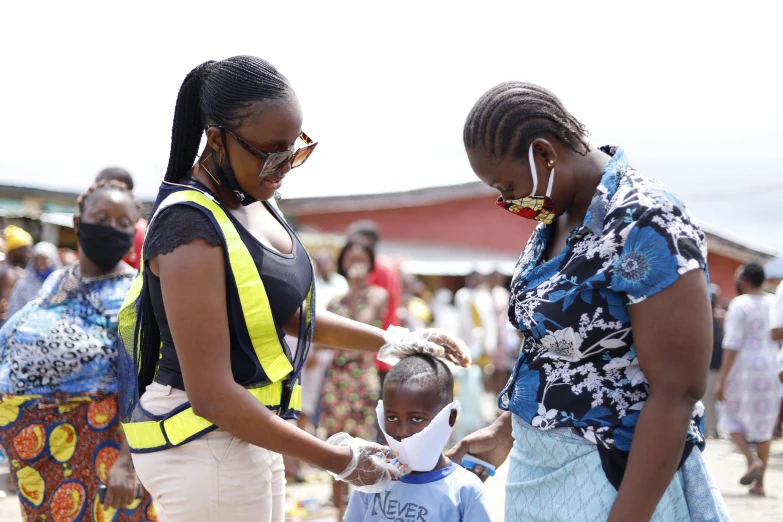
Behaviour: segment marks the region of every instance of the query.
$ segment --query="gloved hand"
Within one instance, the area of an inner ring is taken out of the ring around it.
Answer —
[[[418,353],[429,355],[436,358],[444,358],[459,366],[467,368],[471,366],[471,359],[469,351],[465,343],[460,339],[452,336],[442,329],[422,329],[411,332],[406,328],[390,326],[383,337],[386,343],[379,351],[378,359],[394,366],[400,359]]]
[[[328,439],[326,443],[338,446],[345,446],[350,448],[352,452],[352,459],[348,467],[339,474],[328,472],[336,479],[351,484],[356,490],[367,493],[375,493],[383,491],[391,485],[392,481],[397,480],[408,472],[407,467],[401,464],[392,462],[396,457],[396,452],[391,448],[357,438],[352,437],[346,433],[338,433]]]

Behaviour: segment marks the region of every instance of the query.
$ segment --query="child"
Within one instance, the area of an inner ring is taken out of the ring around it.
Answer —
[[[391,447],[400,451],[400,461],[414,471],[382,492],[373,494],[353,492],[343,522],[460,522],[491,522],[488,505],[481,481],[472,473],[447,459],[441,452],[456,421],[460,403],[453,401],[454,381],[450,370],[442,361],[423,355],[414,355],[401,360],[387,375],[383,387],[383,398],[378,407],[379,423]]]

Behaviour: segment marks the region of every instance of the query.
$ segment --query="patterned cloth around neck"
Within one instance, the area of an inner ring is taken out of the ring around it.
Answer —
[[[101,277],[87,278],[78,275],[77,264],[53,273],[47,280],[37,298],[28,304],[8,321],[0,331],[0,393],[11,395],[49,395],[110,394],[117,392],[117,314],[134,278],[134,273],[130,271]]]
[[[511,321],[524,334],[524,345],[509,383],[499,398],[499,408],[511,411],[538,429],[569,428],[599,447],[607,476],[616,486],[621,480],[638,417],[648,395],[648,383],[636,356],[628,306],[643,301],[670,286],[683,274],[694,269],[706,270],[706,242],[703,233],[692,221],[681,201],[663,185],[631,168],[622,150],[615,147],[601,147],[603,151],[611,156],[583,223],[571,232],[564,250],[549,261],[543,258],[553,225],[539,225],[531,237],[517,265],[511,288],[509,315]],[[703,414],[703,405],[696,403],[689,428],[687,453],[695,445],[703,447],[704,439],[699,427]]]

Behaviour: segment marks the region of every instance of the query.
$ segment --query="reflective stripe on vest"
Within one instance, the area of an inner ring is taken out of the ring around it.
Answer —
[[[248,389],[249,393],[268,408],[280,408],[283,391],[283,379],[294,371],[279,338],[266,292],[254,261],[237,230],[226,213],[209,195],[197,190],[184,190],[170,195],[163,201],[150,221],[150,228],[160,211],[172,205],[182,203],[193,203],[207,210],[216,221],[223,235],[229,264],[237,289],[245,324],[257,359],[271,384],[260,388]],[[212,423],[196,415],[189,406],[160,420],[122,423],[130,448],[137,452],[152,451],[180,445],[215,428]],[[138,341],[136,305],[142,290],[144,263],[142,263],[139,274],[131,287],[123,305],[123,310],[130,306],[126,314],[120,313],[120,335],[129,350],[127,343],[130,339],[137,356],[137,373],[141,366],[141,356],[138,352]],[[297,384],[293,389],[288,409],[301,410],[301,387]],[[312,292],[312,284],[308,300]]]
[[[161,420],[156,420],[126,423],[122,423],[130,448],[135,452],[145,452],[178,446],[215,429],[214,425],[205,419],[196,415],[191,406]],[[279,401],[282,391],[283,381],[265,387],[246,390],[261,403],[267,405]],[[292,408],[301,409],[302,391],[300,385],[295,385],[291,400]]]

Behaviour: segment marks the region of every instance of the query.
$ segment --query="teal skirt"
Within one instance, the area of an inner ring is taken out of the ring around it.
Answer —
[[[506,493],[505,522],[512,522],[603,522],[607,520],[617,493],[605,476],[596,446],[568,429],[540,430],[533,427],[516,415],[512,415],[514,443],[511,454]],[[651,522],[729,522],[730,518],[725,504],[706,467],[700,451],[694,450],[677,473],[657,507]]]

